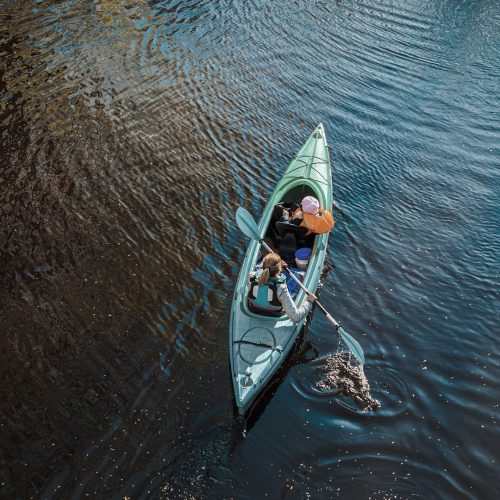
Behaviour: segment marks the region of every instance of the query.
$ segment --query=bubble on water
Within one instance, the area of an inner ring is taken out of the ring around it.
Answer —
[[[345,353],[337,353],[326,359],[323,378],[317,384],[318,387],[325,390],[334,390],[338,395],[352,398],[356,403],[360,404],[365,412],[373,411],[381,406],[380,402],[372,397],[370,393],[370,387],[362,366],[358,364],[352,364],[349,354]]]

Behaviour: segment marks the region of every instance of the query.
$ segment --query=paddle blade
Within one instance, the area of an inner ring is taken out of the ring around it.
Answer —
[[[350,335],[346,332],[339,326],[338,332],[343,340],[354,355],[362,367],[365,363],[365,359],[363,351],[359,343]]]
[[[236,221],[238,226],[243,233],[249,238],[255,240],[260,240],[260,237],[257,225],[252,215],[243,207],[238,207],[236,214]]]

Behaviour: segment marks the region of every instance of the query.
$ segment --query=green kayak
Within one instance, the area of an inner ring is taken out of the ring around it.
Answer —
[[[233,295],[229,334],[231,371],[236,403],[240,414],[244,414],[266,386],[283,362],[290,351],[305,321],[294,323],[285,314],[277,317],[260,314],[249,308],[248,299],[250,287],[250,273],[254,271],[259,260],[266,251],[258,241],[250,241]],[[322,208],[330,209],[333,203],[331,169],[326,138],[323,126],[320,123],[293,159],[273,192],[258,224],[259,235],[290,264],[294,266],[295,250],[304,246],[310,247],[312,251],[302,282],[313,294],[317,290],[326,254],[329,233],[313,236],[302,240],[295,231],[291,232],[281,223],[277,223],[275,206],[280,203],[300,203],[304,196],[311,195],[318,199]],[[295,299],[297,307],[301,307],[307,296],[301,289]]]

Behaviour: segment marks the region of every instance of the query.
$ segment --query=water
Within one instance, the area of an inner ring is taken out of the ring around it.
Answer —
[[[499,197],[499,121],[500,15],[497,0],[272,1],[27,1],[0,4],[0,248],[1,484],[3,497],[198,498],[412,498],[497,498],[500,493],[498,474],[500,349],[498,341]],[[346,217],[338,216],[327,258],[334,268],[325,278],[320,300],[365,349],[365,373],[382,408],[368,414],[354,410],[345,397],[317,389],[327,358],[337,352],[338,340],[319,310],[265,397],[246,422],[235,415],[230,377],[227,336],[231,296],[246,244],[233,221],[236,208],[242,205],[258,214],[291,157],[318,123],[323,121],[332,150],[335,196]]]

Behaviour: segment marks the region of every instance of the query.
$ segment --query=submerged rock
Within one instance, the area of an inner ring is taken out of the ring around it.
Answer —
[[[352,398],[358,404],[360,404],[365,412],[372,411],[380,407],[380,402],[370,395],[370,388],[362,366],[358,364],[351,364],[349,355],[345,353],[337,353],[327,359],[324,369],[324,376],[317,384],[318,387],[326,390],[335,390],[339,395]]]

